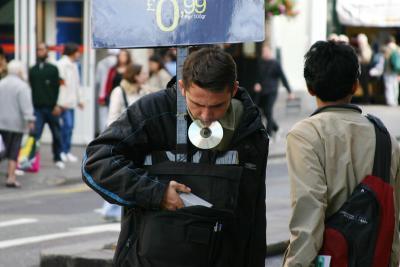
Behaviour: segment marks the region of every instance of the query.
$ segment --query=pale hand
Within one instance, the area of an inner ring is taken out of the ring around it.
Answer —
[[[33,131],[35,128],[35,123],[33,122],[28,122],[28,127],[30,131]]]
[[[55,106],[52,111],[52,115],[55,116],[60,116],[62,112],[62,108],[59,106]]]
[[[175,181],[170,181],[169,185],[166,191],[163,199],[161,203],[162,208],[167,210],[174,211],[178,209],[183,208],[184,206],[183,202],[179,195],[179,192],[190,193],[191,189],[183,184],[178,183]]]
[[[261,83],[256,83],[254,86],[254,91],[258,93],[259,92],[261,92],[262,88],[260,84]]]
[[[295,99],[295,95],[293,93],[289,93],[287,99],[290,100],[294,100]]]

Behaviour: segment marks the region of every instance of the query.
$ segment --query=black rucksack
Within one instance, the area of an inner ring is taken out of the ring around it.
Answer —
[[[390,178],[391,156],[392,149],[390,136],[387,130],[381,121],[377,118],[371,115],[366,116],[374,125],[376,136],[376,145],[373,170],[372,174],[364,178],[361,182],[354,190],[351,195],[338,211],[327,219],[325,223],[325,227],[323,245],[319,254],[324,255],[331,256],[331,267],[384,267],[389,266],[394,233],[395,220],[393,188],[390,184]]]

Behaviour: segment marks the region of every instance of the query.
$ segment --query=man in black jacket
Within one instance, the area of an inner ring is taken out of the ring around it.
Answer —
[[[292,91],[284,73],[281,64],[277,60],[272,57],[271,49],[267,46],[263,46],[262,57],[258,64],[258,77],[254,89],[257,95],[256,96],[258,100],[258,105],[262,110],[267,120],[267,132],[271,137],[278,131],[279,127],[273,117],[273,108],[276,101],[278,95],[278,91],[279,81],[282,81],[283,86],[285,87],[288,93],[288,99],[293,99],[294,97]]]
[[[245,90],[239,87],[236,78],[236,66],[231,56],[217,48],[204,48],[190,54],[183,67],[183,79],[178,82],[180,90],[176,89],[176,83],[172,80],[167,89],[144,97],[131,105],[125,113],[88,146],[82,167],[83,179],[88,185],[108,201],[126,207],[119,240],[114,260],[116,266],[170,267],[175,266],[260,267],[265,265],[266,226],[265,211],[265,173],[268,150],[268,139],[258,110]],[[176,98],[177,90],[186,98],[189,124],[194,120],[200,120],[205,127],[217,120],[222,125],[224,134],[221,143],[213,149],[203,150],[189,144],[187,149],[188,163],[174,162],[174,152],[176,148]],[[197,206],[188,207],[183,204],[180,194],[191,192],[213,204],[212,208]]]
[[[36,140],[40,140],[45,123],[48,123],[52,135],[53,141],[52,145],[53,159],[57,167],[61,169],[66,168],[60,157],[61,149],[61,134],[59,118],[60,112],[60,108],[56,105],[59,92],[60,79],[58,70],[56,66],[47,62],[46,60],[48,56],[48,49],[46,44],[40,43],[37,47],[37,63],[29,70],[29,80],[32,90],[32,99],[34,107],[36,120],[35,125],[35,136]]]

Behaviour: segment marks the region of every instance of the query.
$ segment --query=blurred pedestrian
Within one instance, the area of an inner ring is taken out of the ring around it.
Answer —
[[[8,168],[6,186],[13,188],[19,188],[21,185],[16,179],[15,171],[17,166],[17,158],[21,143],[23,133],[34,130],[34,122],[35,120],[31,94],[31,91],[28,84],[22,78],[26,76],[25,73],[23,63],[13,60],[7,65],[7,76],[0,81],[0,134],[4,141],[6,148],[6,154],[5,156],[8,160]]]
[[[77,157],[70,152],[71,148],[71,143],[74,125],[75,116],[75,108],[78,107],[82,110],[84,108],[83,99],[83,95],[81,90],[78,66],[76,62],[80,57],[79,46],[73,43],[65,44],[63,57],[56,63],[59,71],[61,85],[58,99],[56,109],[60,109],[59,111],[55,111],[56,113],[61,112],[61,134],[62,138],[61,159],[65,162],[67,161],[74,162],[78,161]]]
[[[105,103],[105,100],[100,101],[102,94],[106,91],[105,89],[107,81],[108,74],[110,70],[117,62],[117,56],[120,50],[116,49],[108,49],[106,57],[99,61],[96,67],[96,78],[95,76],[96,84],[96,94],[98,97],[98,105],[99,103],[98,112],[98,117],[99,123],[97,131],[102,132],[106,128],[107,124],[108,107]]]
[[[399,48],[397,45],[393,36],[388,36],[388,40],[387,38],[384,49],[385,63],[384,71],[383,76],[385,88],[385,97],[387,105],[392,106],[397,106],[398,104],[399,85],[398,80],[398,74],[393,68],[391,60],[393,53],[399,53]]]
[[[344,34],[340,34],[338,37],[337,42],[339,42],[345,44],[349,44],[350,42],[349,38],[348,36]]]
[[[148,79],[147,84],[149,87],[153,89],[153,91],[157,91],[166,88],[167,83],[171,80],[172,76],[168,73],[164,67],[164,64],[161,57],[157,55],[154,55],[149,58],[149,60],[150,78]]]
[[[366,104],[370,103],[369,88],[369,68],[372,56],[372,50],[368,42],[368,38],[365,34],[361,33],[357,35],[357,53],[359,60],[360,64],[361,72],[359,79],[360,83],[363,93],[363,100],[362,102]]]
[[[112,92],[110,98],[109,112],[108,119],[108,125],[115,121],[129,106],[135,102],[144,95],[150,92],[150,89],[143,84],[146,82],[147,77],[143,70],[141,65],[134,64],[127,66],[126,70],[123,76],[123,80],[121,81],[120,86],[116,87]],[[105,220],[110,221],[119,221],[121,217],[121,208],[119,205],[111,204],[106,201],[104,201],[103,207],[101,212]]]
[[[288,93],[288,99],[293,99],[294,95],[284,73],[280,63],[273,58],[271,50],[268,46],[264,46],[262,52],[262,57],[258,63],[258,73],[257,82],[254,87],[254,90],[256,94],[256,98],[258,99],[258,104],[267,120],[267,131],[268,135],[273,136],[278,131],[279,127],[273,117],[273,108],[276,101],[278,95],[278,91],[279,81],[282,81],[283,85],[286,89]]]
[[[60,79],[58,70],[56,66],[47,62],[48,52],[48,47],[44,42],[37,45],[37,63],[29,70],[29,80],[32,90],[32,97],[36,119],[34,136],[37,141],[41,139],[42,132],[45,124],[48,124],[52,135],[52,144],[53,160],[58,168],[63,169],[65,168],[65,164],[61,161],[61,144],[62,146],[61,136],[60,119],[61,109],[57,105],[60,83]]]
[[[2,47],[0,45],[0,79],[4,78],[7,74],[7,62],[6,58],[5,53]]]
[[[132,64],[132,60],[131,55],[129,51],[125,49],[121,49],[118,54],[117,58],[117,62],[116,65],[111,68],[108,73],[107,78],[106,84],[103,90],[100,95],[99,102],[100,104],[108,106],[109,104],[109,100],[111,93],[113,89],[119,86],[122,79],[122,75],[123,75],[128,65]]]
[[[165,68],[171,76],[176,76],[176,72],[177,56],[177,52],[175,48],[170,48],[164,56]]]
[[[110,97],[110,101],[108,119],[108,126],[119,117],[128,106],[135,102],[141,97],[146,94],[153,90],[145,84],[147,80],[147,75],[144,71],[142,66],[137,64],[132,64],[127,66],[122,80],[119,85],[113,90]]]

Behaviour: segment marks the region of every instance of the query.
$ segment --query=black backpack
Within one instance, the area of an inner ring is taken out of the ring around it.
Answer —
[[[376,136],[376,145],[373,170],[371,175],[366,176],[354,190],[351,195],[338,211],[327,219],[325,223],[325,227],[323,245],[319,254],[324,255],[331,256],[331,267],[384,267],[389,266],[394,232],[395,220],[393,188],[390,184],[390,178],[391,156],[392,149],[390,136],[387,130],[381,121],[377,118],[371,115],[366,116],[374,125]]]

